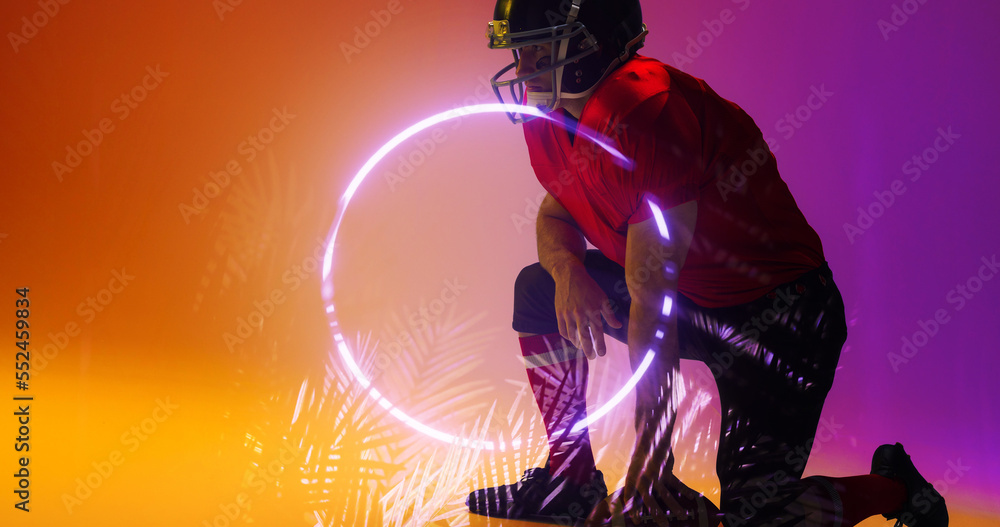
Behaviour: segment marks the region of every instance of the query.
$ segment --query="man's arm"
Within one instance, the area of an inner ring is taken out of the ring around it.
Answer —
[[[621,324],[614,316],[607,296],[590,276],[583,264],[586,254],[586,241],[577,224],[568,211],[548,193],[540,205],[536,225],[536,232],[539,260],[542,266],[553,278],[556,284],[555,307],[560,334],[582,350],[588,358],[593,359],[606,353],[603,329],[602,314],[611,327],[620,328]]]
[[[536,223],[536,232],[539,261],[544,269],[558,281],[578,266],[582,268],[586,250],[586,241],[577,224],[568,211],[550,194],[547,194],[540,205]]]
[[[647,350],[652,349],[669,361],[676,361],[678,356],[675,303],[679,272],[685,261],[694,231],[697,214],[697,201],[691,201],[676,207],[660,211],[657,207],[653,218],[628,226],[626,247],[626,281],[631,298],[630,321],[628,332],[630,356],[635,367],[645,357]],[[656,338],[657,329],[665,331],[663,338]],[[651,206],[648,201],[644,206]]]
[[[626,247],[626,280],[631,299],[628,339],[631,366],[636,370],[651,350],[655,355],[636,387],[636,444],[624,485],[624,496],[630,497],[638,494],[650,509],[656,510],[655,494],[671,495],[678,489],[689,490],[673,478],[670,453],[672,431],[675,417],[674,384],[680,367],[676,307],[678,277],[687,255],[697,218],[697,202],[692,201],[667,210],[654,209],[654,218],[629,226]]]

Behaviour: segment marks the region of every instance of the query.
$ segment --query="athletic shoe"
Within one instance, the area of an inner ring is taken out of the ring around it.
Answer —
[[[872,461],[871,474],[899,480],[903,482],[907,491],[907,500],[899,511],[882,515],[888,519],[897,519],[895,527],[947,527],[949,522],[947,509],[944,498],[919,473],[899,442],[894,445],[882,445],[876,449]]]
[[[591,481],[580,486],[561,476],[551,476],[547,467],[527,469],[520,481],[514,484],[477,490],[469,494],[466,503],[472,513],[490,517],[539,521],[564,525],[573,525],[585,519],[597,503],[608,495],[602,472],[596,470]]]

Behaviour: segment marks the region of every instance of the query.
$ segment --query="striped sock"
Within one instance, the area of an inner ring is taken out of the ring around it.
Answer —
[[[577,484],[589,483],[596,469],[587,427],[574,431],[572,426],[586,417],[586,391],[588,371],[588,361],[585,355],[557,333],[519,338],[529,380],[535,398],[543,417],[550,446],[549,470],[552,475],[560,475]]]

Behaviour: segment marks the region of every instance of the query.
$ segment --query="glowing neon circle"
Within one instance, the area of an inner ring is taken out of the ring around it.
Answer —
[[[417,421],[387,400],[375,389],[356,363],[341,331],[335,315],[335,306],[333,300],[334,290],[332,280],[333,251],[337,234],[350,201],[361,184],[379,162],[404,141],[425,129],[450,120],[477,114],[515,112],[552,120],[560,125],[562,124],[536,108],[523,106],[496,103],[467,106],[443,112],[418,122],[395,136],[370,157],[354,177],[340,200],[339,207],[327,239],[322,271],[322,294],[329,323],[336,346],[344,362],[360,384],[368,390],[368,395],[392,415],[415,430],[442,441],[467,447],[493,450],[496,445],[491,441],[478,441],[460,438],[435,429]],[[589,425],[606,414],[632,390],[652,362],[656,352],[650,349],[637,369],[623,387],[608,401],[585,419],[574,424],[573,431]],[[631,161],[595,133],[582,127],[576,132],[589,139],[626,165],[631,165]],[[510,446],[517,449],[521,441],[515,439]],[[505,450],[505,444],[499,443],[499,450]]]

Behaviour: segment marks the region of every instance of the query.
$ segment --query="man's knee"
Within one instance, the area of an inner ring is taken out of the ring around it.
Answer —
[[[542,267],[540,263],[535,263],[522,269],[515,280],[514,289],[515,302],[521,298],[534,295],[539,288],[548,286],[553,281],[548,272]]]
[[[521,333],[544,334],[557,332],[558,328],[553,307],[555,291],[555,285],[550,275],[539,263],[524,267],[515,280],[513,315],[513,329]]]

